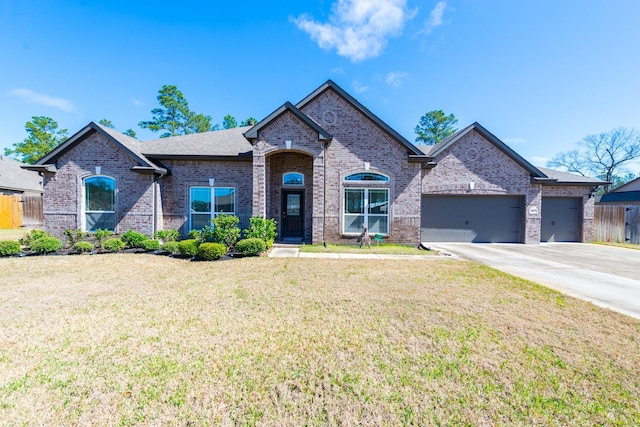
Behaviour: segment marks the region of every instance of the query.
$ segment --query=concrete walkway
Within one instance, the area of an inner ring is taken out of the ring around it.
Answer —
[[[363,249],[363,253],[314,253],[300,252],[299,247],[295,246],[284,246],[274,246],[268,256],[275,258],[288,258],[292,257],[297,258],[313,258],[336,259],[384,259],[407,260],[436,260],[451,259],[451,256],[427,255],[411,255],[389,254],[382,254],[366,253],[367,249]]]

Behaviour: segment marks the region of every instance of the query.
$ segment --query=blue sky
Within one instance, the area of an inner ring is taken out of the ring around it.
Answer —
[[[636,0],[591,1],[503,0],[335,0],[218,2],[210,1],[43,1],[3,0],[0,4],[0,151],[25,138],[24,124],[34,115],[51,116],[72,135],[89,122],[108,117],[120,131],[133,127],[141,140],[158,137],[137,127],[138,121],[150,119],[158,91],[165,84],[174,84],[184,93],[192,110],[212,116],[218,124],[227,112],[241,120],[253,115],[260,120],[288,100],[295,103],[331,78],[410,141],[415,140],[414,127],[425,112],[439,108],[458,117],[460,127],[477,121],[534,164],[541,166],[557,152],[571,150],[582,137],[621,126],[640,129],[640,2]]]

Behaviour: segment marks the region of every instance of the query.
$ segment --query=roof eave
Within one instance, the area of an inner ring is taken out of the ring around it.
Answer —
[[[242,153],[238,155],[210,155],[188,154],[144,154],[151,159],[166,160],[217,160],[240,161],[251,161],[253,156],[252,152],[248,152],[246,153]]]
[[[21,165],[20,167],[23,169],[38,172],[43,172],[56,173],[57,171],[55,164],[35,164],[33,165]]]
[[[162,176],[167,174],[167,169],[163,168],[147,166],[134,166],[130,168],[132,171],[143,174],[157,174]]]

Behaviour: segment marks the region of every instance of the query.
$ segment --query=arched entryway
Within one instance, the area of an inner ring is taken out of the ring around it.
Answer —
[[[275,152],[266,157],[267,186],[266,209],[267,217],[277,219],[278,240],[296,242],[312,242],[313,184],[313,157],[306,153],[288,150]]]

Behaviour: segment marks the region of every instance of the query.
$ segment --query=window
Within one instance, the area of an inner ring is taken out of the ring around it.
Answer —
[[[95,232],[98,229],[106,229],[111,231],[115,231],[115,180],[111,178],[102,176],[95,176],[84,179],[85,197],[85,231]]]
[[[370,233],[378,233],[387,234],[389,229],[389,189],[360,188],[345,188],[344,219],[344,233],[361,233],[363,224],[367,226]]]
[[[360,172],[358,173],[351,174],[345,177],[345,181],[368,182],[372,181],[383,182],[389,182],[389,177],[378,173],[372,172]]]
[[[190,193],[190,228],[198,230],[206,226],[211,224],[212,219],[217,215],[222,214],[235,214],[235,189],[223,187],[192,187]]]
[[[285,173],[283,176],[283,185],[286,186],[303,186],[304,184],[304,178],[303,174],[294,172],[288,172],[290,173]]]

